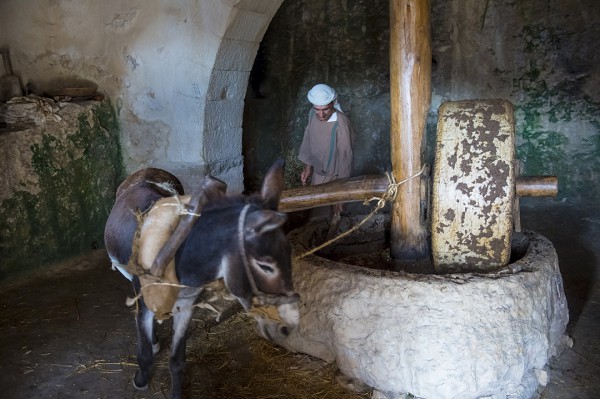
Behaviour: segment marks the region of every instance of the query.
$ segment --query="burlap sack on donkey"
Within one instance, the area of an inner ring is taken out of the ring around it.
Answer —
[[[156,202],[154,206],[147,212],[138,216],[138,227],[134,239],[131,258],[128,266],[129,270],[138,276],[141,282],[143,299],[147,307],[154,312],[156,319],[160,321],[171,317],[173,307],[178,295],[180,287],[176,273],[174,260],[170,261],[166,267],[162,278],[150,274],[151,267],[158,253],[177,226],[181,214],[185,212],[184,205],[189,204],[190,196],[164,198]]]

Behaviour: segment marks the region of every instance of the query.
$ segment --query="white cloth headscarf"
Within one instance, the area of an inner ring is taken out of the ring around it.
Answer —
[[[334,102],[334,106],[337,110],[342,111],[341,107],[337,100],[337,94],[334,89],[329,86],[325,84],[317,84],[309,91],[307,97],[310,102],[314,105],[319,106],[323,106],[327,105],[332,102]]]

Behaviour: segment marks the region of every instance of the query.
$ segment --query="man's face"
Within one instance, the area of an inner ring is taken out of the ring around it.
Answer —
[[[330,103],[324,106],[319,106],[313,105],[313,108],[316,112],[316,117],[321,121],[326,121],[330,118],[334,111],[333,102]]]

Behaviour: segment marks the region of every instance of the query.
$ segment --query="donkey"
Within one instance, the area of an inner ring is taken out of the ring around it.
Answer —
[[[224,279],[225,286],[257,322],[260,334],[268,340],[283,339],[293,331],[299,323],[298,294],[293,291],[291,275],[291,247],[281,227],[286,219],[286,214],[276,212],[283,188],[284,161],[280,159],[267,171],[259,195],[226,197],[224,183],[210,177],[205,178],[202,188],[189,203],[202,204],[201,215],[180,230],[184,217],[158,257],[165,252],[174,254],[175,268],[181,287],[172,310],[173,333],[169,365],[171,377],[171,399],[180,399],[182,394],[183,372],[185,361],[186,333],[194,306],[205,284],[220,278]],[[146,211],[156,201],[173,193],[184,194],[181,184],[175,176],[163,170],[150,168],[134,173],[119,186],[115,203],[107,221],[105,231],[105,245],[113,265],[132,281],[136,293],[141,290],[139,277],[128,273],[125,266],[132,254],[132,245],[137,223],[133,211]],[[137,362],[139,367],[133,379],[133,386],[139,390],[147,389],[158,345],[153,343],[155,314],[144,304],[143,295],[138,301],[136,320],[138,336]]]

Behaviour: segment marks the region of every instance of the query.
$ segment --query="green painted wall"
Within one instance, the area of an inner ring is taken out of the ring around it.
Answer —
[[[68,129],[49,130],[39,127],[39,137],[31,147],[31,173],[36,175],[38,186],[35,190],[27,189],[17,191],[0,203],[0,218],[3,222],[0,231],[0,279],[15,275],[36,267],[96,248],[103,247],[103,233],[105,221],[112,206],[117,185],[123,180],[124,173],[119,142],[119,126],[114,107],[107,101],[92,106],[79,114]]]

